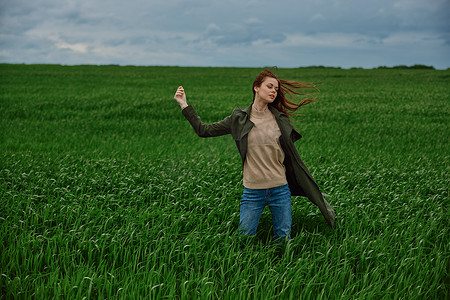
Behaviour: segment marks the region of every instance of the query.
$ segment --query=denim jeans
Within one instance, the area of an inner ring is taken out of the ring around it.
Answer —
[[[239,234],[246,236],[254,236],[256,233],[259,220],[265,206],[268,205],[272,216],[273,230],[275,239],[283,239],[287,237],[290,239],[290,234],[292,221],[291,210],[291,195],[288,184],[282,186],[266,189],[250,189],[245,187],[241,198],[240,211]]]

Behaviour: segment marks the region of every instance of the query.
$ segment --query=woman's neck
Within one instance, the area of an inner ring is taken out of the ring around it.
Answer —
[[[255,110],[262,112],[266,110],[268,107],[268,103],[263,103],[265,102],[258,101],[258,99],[255,99],[255,100],[252,105]]]

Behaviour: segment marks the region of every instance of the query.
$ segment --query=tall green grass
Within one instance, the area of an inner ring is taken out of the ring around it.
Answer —
[[[426,70],[399,70],[279,69],[278,74],[281,78],[314,82],[320,89],[318,101],[303,108],[293,123],[303,137],[297,144],[300,154],[323,190],[333,196],[328,200],[337,212],[336,229],[329,229],[317,208],[304,198],[293,197],[293,238],[282,250],[271,243],[271,219],[268,210],[263,214],[254,245],[241,245],[237,235],[239,201],[242,190],[240,157],[230,136],[202,139],[197,137],[171,97],[181,83],[185,88],[189,103],[194,105],[204,121],[213,122],[229,115],[234,108],[248,106],[251,101],[251,83],[261,69],[150,67],[26,65],[4,65],[0,66],[0,126],[0,222],[1,226],[0,283],[2,298],[201,298],[376,299],[425,299],[448,298],[449,276],[449,117],[450,71]]]

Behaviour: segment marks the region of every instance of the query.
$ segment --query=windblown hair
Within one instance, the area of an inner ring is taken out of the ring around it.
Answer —
[[[261,72],[257,76],[253,83],[252,89],[253,93],[253,101],[254,101],[256,93],[254,89],[256,87],[260,87],[266,77],[270,77],[274,78],[278,81],[279,87],[278,91],[277,96],[273,102],[269,104],[288,116],[289,117],[302,106],[315,101],[316,97],[306,93],[302,93],[298,90],[303,89],[313,89],[317,90],[317,87],[311,83],[302,82],[296,81],[290,81],[279,79],[270,69],[266,69]],[[298,104],[288,99],[287,96],[288,94],[291,99],[294,99],[296,95],[306,96],[308,97],[304,99]]]

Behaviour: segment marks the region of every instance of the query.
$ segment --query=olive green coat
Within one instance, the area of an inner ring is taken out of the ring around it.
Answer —
[[[311,202],[317,205],[328,224],[333,228],[335,217],[335,212],[325,199],[313,177],[301,159],[297,150],[293,143],[302,137],[293,127],[288,117],[269,104],[269,108],[274,115],[281,132],[280,140],[280,144],[285,154],[284,165],[286,169],[286,175],[288,183],[292,196],[307,196]],[[244,109],[235,109],[232,114],[221,121],[210,124],[203,123],[194,108],[190,105],[182,110],[183,114],[190,123],[197,135],[201,137],[211,137],[231,134],[236,143],[242,159],[243,164],[246,158],[248,142],[248,134],[254,125],[250,120],[250,115],[251,105]]]

